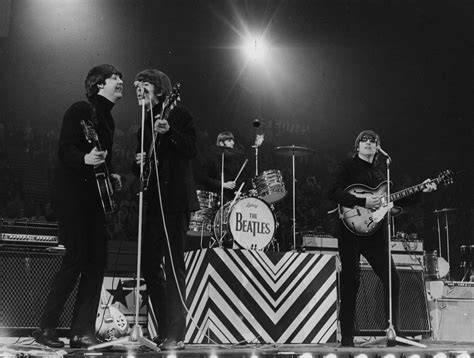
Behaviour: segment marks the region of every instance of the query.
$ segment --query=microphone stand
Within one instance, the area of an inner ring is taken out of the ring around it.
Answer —
[[[138,239],[137,258],[136,275],[135,298],[135,308],[134,325],[129,335],[119,339],[106,342],[88,347],[87,349],[91,350],[128,343],[134,346],[145,346],[155,351],[160,351],[160,348],[154,343],[143,336],[142,328],[139,323],[139,312],[140,308],[139,299],[140,286],[141,262],[142,236],[143,210],[143,196],[145,188],[144,181],[144,161],[142,157],[140,164],[140,176],[139,199],[138,230]],[[145,100],[142,98],[141,103],[141,153],[144,153],[144,138],[145,116]]]
[[[391,158],[387,153],[379,149],[379,150],[386,158],[386,172],[387,180],[386,178],[387,185],[386,198],[386,202],[382,204],[388,208],[387,215],[387,236],[388,256],[387,254],[388,268],[389,288],[388,297],[389,317],[388,321],[389,325],[386,331],[386,337],[362,344],[361,346],[368,344],[376,344],[385,342],[387,346],[391,343],[392,344],[401,343],[427,349],[427,346],[423,344],[404,338],[397,336],[393,324],[393,315],[392,310],[393,306],[392,293],[392,267],[391,244],[391,209],[393,205],[390,196],[390,170]],[[399,316],[399,322],[401,321]]]

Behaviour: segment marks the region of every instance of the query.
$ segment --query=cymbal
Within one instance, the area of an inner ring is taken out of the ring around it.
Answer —
[[[136,279],[128,279],[130,280],[122,281],[122,286],[128,288],[132,288],[136,287]],[[140,286],[146,285],[145,284],[145,282],[142,278],[140,281]]]
[[[442,208],[444,209],[434,210],[433,213],[440,213],[454,211],[458,210],[458,208]]]
[[[290,156],[296,156],[296,157],[309,155],[314,153],[316,152],[312,149],[307,147],[291,145],[292,146],[280,146],[275,148],[275,150],[279,155]]]
[[[225,157],[230,156],[230,157],[237,156],[244,156],[245,154],[243,150],[238,148],[233,148],[216,145],[214,145],[213,144],[212,149],[215,150],[220,156],[223,152]]]

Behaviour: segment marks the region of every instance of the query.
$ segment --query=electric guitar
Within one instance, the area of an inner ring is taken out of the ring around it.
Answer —
[[[107,214],[114,212],[116,208],[116,204],[113,198],[114,191],[111,179],[108,168],[105,162],[102,164],[94,167],[95,178],[104,213]],[[98,136],[93,124],[91,121],[87,121],[82,120],[80,123],[87,141],[97,148],[100,151],[102,151]]]
[[[158,133],[154,133],[152,141],[149,149],[147,155],[143,170],[143,189],[146,190],[149,184],[151,172],[155,165],[155,154],[158,155],[158,151],[160,146],[160,141],[161,137]],[[167,96],[162,105],[161,111],[159,115],[154,117],[157,119],[167,120],[172,109],[176,106],[178,101],[180,101],[180,83],[177,83],[172,89],[171,93]]]
[[[387,200],[386,192],[387,190],[387,181],[380,183],[375,189],[362,184],[354,184],[347,187],[345,191],[355,196],[364,198],[373,195],[381,197],[381,205],[379,209],[373,210],[359,206],[351,208],[338,205],[339,216],[348,230],[357,235],[362,236],[368,236],[375,232],[382,224],[383,219],[388,211],[391,210],[391,215],[396,216],[401,213],[401,208],[393,206],[393,202],[421,191],[425,188],[427,184],[431,183],[447,185],[453,183],[453,173],[449,170],[445,170],[436,178],[427,183],[421,183],[394,193],[390,195],[390,200]]]
[[[128,323],[126,317],[115,307],[110,305],[105,297],[105,292],[102,288],[101,297],[101,302],[98,311],[95,325],[96,329],[96,333],[98,337],[106,341],[116,339],[127,334],[128,330]]]

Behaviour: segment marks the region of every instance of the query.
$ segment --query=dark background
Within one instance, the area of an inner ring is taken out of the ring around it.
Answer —
[[[299,230],[312,230],[319,226],[331,233],[332,222],[325,213],[335,205],[326,199],[327,179],[337,161],[350,153],[355,136],[363,129],[370,128],[381,134],[383,147],[394,158],[391,176],[400,188],[415,184],[448,168],[458,172],[454,184],[424,198],[422,203],[410,209],[397,220],[397,227],[408,232],[417,232],[429,250],[439,249],[435,209],[458,208],[448,214],[452,266],[458,267],[461,259],[460,245],[472,245],[473,225],[472,186],[473,2],[467,1],[236,1],[78,0],[64,1],[42,0],[1,0],[0,5],[0,144],[2,167],[1,216],[9,218],[25,217],[55,220],[48,201],[59,129],[63,113],[71,103],[84,98],[84,78],[90,68],[103,62],[113,64],[123,72],[125,95],[113,111],[117,126],[115,162],[130,190],[121,197],[122,211],[113,225],[131,241],[134,235],[134,183],[129,170],[140,113],[134,96],[133,81],[136,72],[146,68],[158,68],[182,85],[182,103],[190,109],[198,121],[201,147],[213,143],[218,132],[232,130],[252,163],[252,145],[255,136],[252,120],[261,119],[265,141],[261,149],[261,169],[279,169],[284,173],[286,188],[291,188],[290,157],[275,156],[275,146],[295,144],[312,148],[316,154],[297,160],[297,223]],[[269,47],[265,63],[247,62],[239,47],[248,32],[264,33]],[[283,249],[289,248],[290,242],[291,194],[275,209],[280,225],[278,236]],[[440,226],[445,241],[444,220]]]

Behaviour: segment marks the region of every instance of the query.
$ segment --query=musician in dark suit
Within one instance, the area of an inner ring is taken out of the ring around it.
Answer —
[[[339,317],[342,337],[341,346],[355,346],[353,341],[356,299],[360,281],[360,268],[359,263],[361,254],[365,257],[377,276],[381,279],[384,288],[387,323],[389,318],[388,301],[389,286],[388,247],[386,225],[366,236],[361,236],[350,231],[341,221],[337,232],[339,255],[341,263],[340,285],[341,289],[340,296],[341,303]],[[359,197],[344,190],[351,184],[361,184],[375,188],[386,179],[386,168],[383,164],[385,159],[378,154],[381,144],[380,136],[372,130],[363,130],[357,137],[354,144],[354,155],[340,164],[333,176],[328,193],[331,200],[344,207],[351,208],[357,206],[373,210],[379,209],[382,204],[381,195],[369,195],[365,197]],[[398,330],[400,280],[392,258],[391,263],[393,312],[392,322],[394,329]],[[419,199],[419,194],[408,199],[404,199],[396,202],[397,205],[407,205]],[[436,184],[432,183],[427,179],[424,191],[428,192],[436,189]]]
[[[94,167],[105,163],[111,169],[114,122],[111,111],[115,103],[122,97],[123,85],[121,73],[113,66],[105,64],[92,68],[87,75],[85,85],[88,102],[84,101],[73,103],[64,115],[59,141],[58,161],[54,184],[54,199],[57,207],[60,238],[66,249],[61,266],[53,282],[40,323],[40,329],[35,331],[33,335],[37,342],[55,348],[60,348],[65,345],[57,338],[55,330],[65,304],[79,279],[78,291],[72,319],[70,346],[74,348],[83,348],[100,343],[95,336],[95,323],[107,256],[107,248],[104,210],[100,198],[95,176]],[[102,151],[87,141],[80,121],[89,122],[97,133]],[[120,187],[120,176],[112,174],[114,180]]]
[[[138,143],[135,161],[132,166],[133,173],[139,177],[141,160],[150,168],[148,187],[144,193],[146,204],[144,222],[142,251],[143,265],[142,269],[158,326],[158,335],[153,341],[163,350],[178,350],[184,348],[184,340],[186,320],[185,299],[186,298],[184,248],[190,213],[199,209],[192,170],[191,161],[196,154],[196,136],[193,117],[186,108],[174,105],[168,115],[160,116],[161,109],[171,107],[166,105],[172,91],[170,80],[166,74],[155,69],[147,69],[137,74],[135,79],[136,91],[139,104],[145,104],[146,114],[144,129],[144,152],[141,151],[141,130],[137,133]],[[156,135],[156,161],[153,154],[147,159],[152,139]]]

